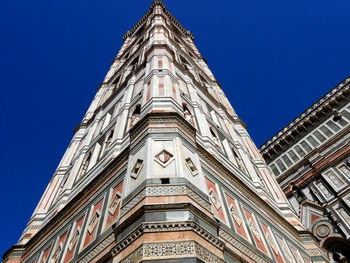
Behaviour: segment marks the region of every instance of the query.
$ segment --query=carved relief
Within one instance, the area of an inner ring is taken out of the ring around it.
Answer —
[[[269,245],[276,255],[279,255],[279,251],[277,243],[275,242],[269,230],[268,229],[265,233],[266,240]]]
[[[292,256],[284,240],[278,236],[276,235],[277,238],[279,242],[278,242],[281,247],[282,253],[284,257],[285,258],[287,263],[294,263],[293,257]]]
[[[344,208],[339,208],[338,211],[339,214],[345,222],[349,225],[350,225],[350,217],[348,213],[346,212]]]
[[[133,179],[137,179],[138,176],[143,166],[143,160],[139,159],[135,162],[135,164],[131,172],[131,176]]]
[[[324,174],[329,178],[329,179],[332,183],[333,184],[337,187],[341,187],[343,184],[343,182],[333,173],[335,172],[329,171]]]
[[[100,217],[100,211],[96,211],[92,217],[88,225],[87,229],[90,234],[92,234],[92,233],[96,227],[99,221]]]
[[[322,224],[318,226],[317,226],[315,230],[316,235],[321,238],[323,238],[327,237],[330,233],[331,232],[330,227],[326,224]]]
[[[108,201],[106,210],[103,218],[104,222],[103,223],[102,232],[106,231],[108,228],[116,222],[120,214],[120,209],[122,205],[122,198],[123,182],[119,182],[119,183],[110,189],[109,201]],[[98,209],[101,210],[103,209]]]
[[[60,244],[57,248],[53,255],[51,259],[51,263],[58,263],[60,256],[62,252],[62,244]]]
[[[235,207],[231,204],[230,207],[230,213],[233,218],[238,225],[241,226],[242,223],[242,219],[239,213]]]
[[[63,247],[65,243],[66,239],[68,235],[68,232],[66,232],[60,236],[57,241],[55,248],[53,248],[53,250],[50,261],[48,262],[53,263],[58,263],[60,259],[61,255],[63,252]]]
[[[39,262],[42,263],[47,263],[49,258],[49,255],[51,251],[51,244],[49,247],[45,249]]]
[[[341,164],[338,168],[341,172],[343,172],[346,176],[350,177],[350,170],[345,164]]]
[[[72,251],[76,244],[77,244],[81,231],[80,227],[76,229],[76,230],[71,238],[71,239],[68,246],[69,251]]]
[[[329,196],[330,198],[331,194],[325,186],[324,186],[321,182],[317,184],[318,187],[327,199]]]
[[[198,174],[198,170],[194,164],[191,158],[186,158],[185,161],[187,167],[193,176],[196,176]]]
[[[110,203],[108,210],[108,211],[111,215],[115,215],[113,214],[115,213],[117,209],[120,204],[121,200],[121,196],[120,192],[117,192],[114,196]]]
[[[209,196],[212,203],[217,210],[219,210],[221,207],[221,205],[218,197],[215,191],[211,188],[209,190]]]
[[[145,259],[159,258],[166,257],[175,257],[180,259],[187,256],[197,257],[204,262],[217,263],[224,263],[224,261],[208,250],[200,245],[196,242],[192,241],[180,241],[178,242],[154,243],[145,243],[126,258],[121,261],[121,263],[135,263],[143,261]]]
[[[251,231],[256,238],[260,241],[261,241],[261,235],[255,223],[250,217],[248,220],[248,225]]]

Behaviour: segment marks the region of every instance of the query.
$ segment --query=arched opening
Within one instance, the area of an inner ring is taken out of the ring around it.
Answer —
[[[139,104],[137,105],[136,105],[132,114],[130,118],[130,127],[134,126],[138,121],[140,117],[141,111],[141,105]]]
[[[329,252],[329,256],[330,260],[332,260],[337,263],[350,263],[350,242],[342,238],[338,237],[330,237],[324,241],[323,246]]]

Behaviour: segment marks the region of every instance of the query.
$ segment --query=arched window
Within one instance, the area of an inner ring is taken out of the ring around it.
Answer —
[[[349,248],[350,246],[350,242],[342,238],[329,236],[325,241],[324,240],[323,247],[329,251],[330,255],[330,258],[335,261],[333,262],[340,263],[345,263],[350,262],[350,252]]]
[[[132,114],[130,118],[130,127],[134,126],[138,121],[140,117],[141,111],[141,105],[139,104],[137,105],[136,105]]]

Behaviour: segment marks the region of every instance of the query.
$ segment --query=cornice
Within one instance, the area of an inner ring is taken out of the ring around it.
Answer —
[[[350,87],[349,83],[350,81],[350,77],[348,77],[345,79],[329,92],[287,125],[280,131],[274,136],[262,145],[259,149],[266,160],[270,160],[274,156],[285,149],[290,146],[290,144],[295,142],[295,137],[299,137],[303,134],[314,128],[320,121],[330,116],[335,113],[331,109],[337,108],[340,102],[345,102],[350,101]]]
[[[225,244],[217,238],[202,227],[194,221],[182,221],[176,222],[144,222],[140,224],[137,228],[119,242],[117,244],[113,250],[112,249],[112,254],[115,255],[119,253],[145,233],[173,232],[186,231],[192,231],[196,233],[204,239],[213,245],[222,250]],[[116,230],[115,235],[118,235]]]
[[[176,112],[151,112],[144,115],[146,116],[142,116],[138,123],[135,124],[129,131],[131,142],[137,141],[143,135],[145,131],[152,132],[156,130],[162,132],[171,131],[175,132],[178,131],[182,131],[184,135],[195,140],[196,128],[192,126],[189,122],[185,120],[183,116]],[[170,123],[173,123],[173,126],[169,126]],[[167,126],[163,125],[161,124],[167,124]]]

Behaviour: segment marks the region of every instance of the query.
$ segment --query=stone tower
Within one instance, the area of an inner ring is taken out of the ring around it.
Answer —
[[[193,42],[194,36],[178,22],[161,1],[154,1],[148,11],[134,27],[124,35],[124,43],[99,89],[80,125],[76,128],[74,136],[46,190],[18,243],[5,253],[3,262],[47,263],[94,262],[134,263],[139,262],[230,262],[264,262],[293,263],[328,262],[324,253],[310,233],[304,229],[290,207],[286,198],[234,110]]]

